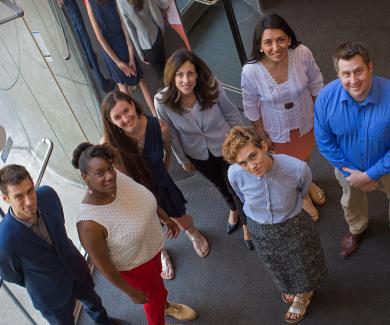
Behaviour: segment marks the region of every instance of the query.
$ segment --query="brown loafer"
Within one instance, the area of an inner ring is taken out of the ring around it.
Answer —
[[[359,234],[356,235],[352,234],[348,231],[348,233],[342,238],[341,245],[340,254],[340,258],[344,259],[348,259],[358,248],[361,242],[363,233]]]

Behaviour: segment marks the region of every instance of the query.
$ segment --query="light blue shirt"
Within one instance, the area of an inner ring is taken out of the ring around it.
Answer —
[[[390,80],[374,76],[371,89],[366,99],[360,103],[356,102],[343,87],[339,80],[335,80],[328,84],[320,93],[315,102],[315,108],[314,131],[318,147],[321,153],[329,162],[346,176],[350,175],[341,169],[345,167],[366,172],[372,180],[377,180],[386,174],[390,173]]]
[[[302,199],[308,192],[312,179],[311,171],[306,163],[291,156],[281,154],[277,155],[271,155],[274,161],[273,167],[263,177],[258,177],[248,172],[237,164],[233,164],[228,171],[228,176],[230,184],[237,195],[243,203],[243,208],[246,215],[253,220],[261,224],[272,224],[281,223],[296,216],[301,212],[303,204]]]

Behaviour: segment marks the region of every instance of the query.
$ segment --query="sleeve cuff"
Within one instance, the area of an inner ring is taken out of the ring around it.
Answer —
[[[382,173],[380,173],[380,172],[376,166],[374,165],[366,171],[367,175],[369,176],[371,180],[377,181],[378,180],[382,177]]]

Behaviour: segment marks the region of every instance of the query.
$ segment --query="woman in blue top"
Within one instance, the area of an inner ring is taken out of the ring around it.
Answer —
[[[157,118],[144,115],[141,106],[137,103],[128,95],[117,91],[107,94],[102,103],[102,110],[104,129],[104,141],[108,143],[118,150],[124,167],[127,172],[131,174],[133,167],[133,156],[141,156],[146,162],[151,175],[151,189],[156,196],[159,205],[185,231],[192,243],[197,254],[201,257],[205,257],[209,252],[209,246],[207,240],[194,225],[192,216],[186,214],[185,202],[186,202],[182,193],[173,181],[167,170],[170,159],[170,143],[167,139],[163,139],[159,122]],[[162,261],[166,266],[162,274],[163,278],[170,279],[174,277],[173,267],[165,250],[162,254]]]
[[[282,299],[287,303],[292,304],[285,316],[286,323],[295,323],[301,320],[305,315],[314,292],[326,275],[327,270],[319,236],[314,226],[312,219],[302,214],[303,198],[308,192],[312,179],[310,169],[306,163],[293,157],[282,154],[269,154],[267,144],[254,129],[242,127],[235,127],[229,133],[224,143],[222,152],[225,159],[233,165],[229,168],[228,175],[232,187],[244,205],[244,211],[247,216],[247,223],[255,248],[282,294]]]
[[[107,66],[111,79],[115,81],[122,92],[129,93],[128,86],[132,86],[139,85],[147,104],[153,115],[156,115],[151,95],[147,86],[143,78],[143,73],[134,55],[134,49],[129,36],[125,28],[122,28],[122,22],[118,13],[115,0],[86,0],[86,8],[94,31],[96,35],[97,39],[101,46],[101,54]]]

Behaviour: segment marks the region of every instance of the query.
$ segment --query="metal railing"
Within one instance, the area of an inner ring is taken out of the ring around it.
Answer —
[[[45,171],[53,149],[53,142],[47,138],[42,138],[42,142],[48,145],[44,158],[35,183],[35,188],[39,187]],[[3,288],[7,294],[17,307],[24,315],[32,325],[38,325],[30,315],[19,300],[16,297],[4,282],[0,275],[0,288]],[[4,211],[0,207],[0,221],[5,215]]]

